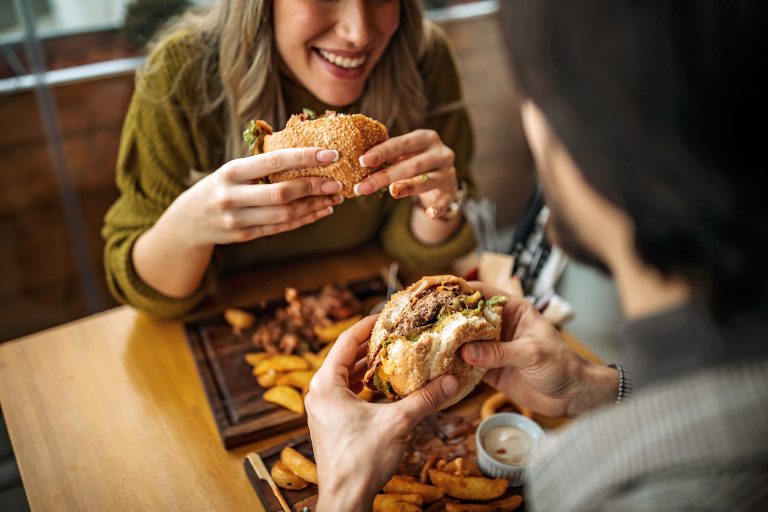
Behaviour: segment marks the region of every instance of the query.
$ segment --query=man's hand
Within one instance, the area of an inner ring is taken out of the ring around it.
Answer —
[[[611,368],[590,362],[581,357],[567,345],[557,330],[539,314],[530,302],[520,297],[509,297],[503,311],[502,342],[478,342],[466,344],[461,348],[461,355],[466,362],[476,367],[490,368],[483,380],[498,390],[504,393],[517,404],[542,414],[557,417],[574,417],[596,406],[611,402],[615,398],[618,387],[618,374]],[[472,286],[481,290],[486,296],[505,295],[503,291],[473,281]]]
[[[445,375],[432,381],[420,390],[397,402],[389,404],[368,403],[357,396],[362,387],[362,378],[365,372],[368,340],[377,316],[370,316],[360,321],[341,335],[330,351],[324,363],[312,380],[305,402],[313,447],[318,469],[319,489],[318,511],[370,510],[375,493],[388,481],[403,457],[408,434],[421,419],[436,410],[456,393],[459,383],[453,375]]]

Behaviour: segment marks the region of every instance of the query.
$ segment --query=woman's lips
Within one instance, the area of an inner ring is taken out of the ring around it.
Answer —
[[[342,79],[355,79],[361,77],[364,73],[366,68],[365,64],[368,59],[368,55],[359,53],[355,54],[346,53],[346,55],[341,55],[341,52],[334,52],[327,50],[315,48],[313,52],[322,66],[330,72],[334,77]]]

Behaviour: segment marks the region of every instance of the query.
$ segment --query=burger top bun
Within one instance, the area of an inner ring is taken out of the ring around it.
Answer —
[[[307,147],[319,147],[338,150],[339,160],[326,165],[278,172],[267,177],[273,183],[308,176],[324,177],[340,181],[343,186],[341,194],[347,198],[355,197],[354,185],[378,169],[361,167],[358,159],[370,148],[386,140],[388,136],[386,127],[381,123],[362,114],[340,114],[329,111],[322,117],[316,117],[311,111],[291,116],[284,130],[274,133],[267,123],[260,121],[255,123],[256,130],[263,130],[254,135],[254,154],[286,148]]]
[[[462,344],[473,341],[499,341],[501,329],[501,310],[507,298],[501,296],[485,299],[480,291],[473,290],[463,279],[453,276],[430,276],[423,278],[402,291],[394,294],[381,313],[373,329],[368,348],[368,368],[364,380],[369,388],[383,392],[392,399],[405,397],[443,374],[450,373],[458,378],[459,388],[457,394],[443,408],[454,404],[470,393],[487,370],[473,367],[464,362],[458,352]]]

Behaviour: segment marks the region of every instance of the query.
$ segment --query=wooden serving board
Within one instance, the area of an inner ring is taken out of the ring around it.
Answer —
[[[268,470],[280,459],[280,453],[284,447],[290,446],[314,462],[314,457],[309,432],[305,433],[279,443],[258,453]],[[283,512],[281,505],[267,482],[258,478],[254,469],[246,457],[244,464],[246,472],[266,512]],[[298,490],[279,489],[287,502],[295,511],[302,512],[305,506],[314,511],[317,500],[317,486],[311,484],[304,489]]]
[[[438,432],[448,432],[451,425],[455,425],[457,421],[468,423],[471,427],[468,433],[469,439],[473,440],[479,417],[480,406],[485,398],[493,394],[493,390],[482,384],[472,395],[444,412],[434,414],[432,422],[426,419],[414,430],[419,437],[419,442],[428,444],[438,450],[450,451],[452,439],[445,442],[438,438]],[[281,442],[257,452],[269,471],[280,458],[280,452],[286,446],[290,446],[314,461],[313,451],[308,431],[295,437]],[[247,458],[244,462],[246,472],[263,505],[266,512],[282,512],[282,508],[267,482],[259,479]],[[317,486],[311,485],[301,490],[292,490],[280,489],[282,495],[295,512],[303,512],[305,506],[310,512],[315,510],[317,499]],[[406,451],[406,455],[396,473],[410,475],[419,478],[418,469],[421,465],[420,460],[415,464],[408,463],[415,458],[410,456],[410,451]],[[438,502],[430,506],[423,506],[424,511],[436,512],[444,509],[445,503]],[[523,493],[523,487],[509,488],[504,497]],[[475,454],[471,450],[475,443],[470,442],[470,453],[464,457],[469,461],[476,461]],[[533,416],[546,428],[549,418]],[[517,511],[525,511],[525,501],[524,503]],[[551,421],[556,425],[561,421]]]
[[[201,381],[224,446],[229,449],[305,425],[305,417],[263,400],[264,389],[257,384],[250,365],[245,362],[245,354],[256,350],[251,342],[249,333],[237,334],[226,321],[221,313],[185,324],[185,335],[195,361]],[[387,289],[381,276],[346,284],[348,288],[363,303],[364,309],[385,298]],[[277,298],[252,307],[242,308],[253,314],[257,318],[256,327],[272,316],[277,308],[285,306],[285,299]],[[303,296],[314,292],[302,292]]]

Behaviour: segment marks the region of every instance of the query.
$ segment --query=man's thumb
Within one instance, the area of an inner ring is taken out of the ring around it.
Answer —
[[[430,381],[429,383],[417,391],[411,394],[399,402],[398,406],[402,408],[404,413],[415,422],[419,421],[424,417],[438,409],[449,400],[455,396],[459,386],[457,378],[450,374],[446,374]]]
[[[511,348],[508,343],[494,342],[472,342],[464,344],[461,348],[461,355],[465,362],[475,367],[484,368],[497,368],[509,365],[510,354],[509,353]]]

